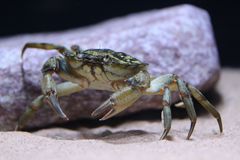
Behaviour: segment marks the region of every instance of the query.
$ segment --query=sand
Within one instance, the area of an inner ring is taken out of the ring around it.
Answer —
[[[27,160],[25,159],[38,160],[42,159],[51,160],[74,160],[79,159],[88,160],[101,159],[108,160],[117,159],[121,160],[130,159],[132,160],[155,159],[159,160],[164,159],[172,160],[173,159],[183,160],[226,159],[236,160],[240,158],[240,87],[239,83],[240,79],[240,69],[223,69],[220,81],[216,87],[216,93],[211,95],[210,101],[214,101],[217,109],[222,115],[224,130],[224,134],[219,134],[219,131],[216,120],[197,106],[198,120],[193,134],[191,140],[186,140],[186,138],[190,123],[187,117],[183,118],[175,117],[172,123],[172,128],[166,140],[159,140],[161,134],[163,130],[160,118],[133,120],[129,120],[125,117],[123,122],[119,122],[122,118],[118,118],[116,125],[100,125],[94,126],[81,125],[66,129],[63,127],[53,127],[32,132],[0,132],[0,160]],[[154,113],[153,117],[159,114]]]

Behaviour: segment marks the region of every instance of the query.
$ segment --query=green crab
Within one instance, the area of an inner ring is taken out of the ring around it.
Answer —
[[[142,96],[145,95],[157,95],[162,96],[163,100],[162,102],[163,108],[162,114],[164,130],[161,136],[161,139],[165,139],[171,127],[172,119],[170,105],[172,92],[178,92],[180,97],[186,109],[191,122],[190,128],[187,137],[189,139],[194,129],[197,119],[191,96],[192,96],[209,112],[216,118],[221,132],[223,131],[221,117],[217,110],[213,106],[202,94],[198,89],[182,80],[176,74],[168,74],[157,77],[153,77],[148,73],[147,68],[148,64],[144,63],[133,57],[122,52],[118,52],[108,49],[94,49],[82,50],[78,45],[74,45],[69,49],[58,45],[46,43],[26,43],[22,50],[22,58],[27,48],[35,48],[47,50],[56,50],[62,55],[49,58],[42,67],[42,95],[38,96],[30,105],[24,114],[20,117],[16,129],[22,129],[27,122],[42,105],[46,103],[62,118],[69,120],[62,110],[58,101],[58,97],[65,96],[87,89],[106,90],[114,92],[102,105],[92,112],[92,116],[100,118],[100,120],[105,120],[110,118],[128,108]],[[56,84],[52,76],[55,73],[67,82]]]

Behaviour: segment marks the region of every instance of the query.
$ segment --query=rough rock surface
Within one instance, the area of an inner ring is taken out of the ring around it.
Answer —
[[[216,120],[211,115],[206,114],[205,110],[198,110],[198,120],[194,131],[191,140],[186,140],[186,138],[190,123],[188,118],[182,119],[175,118],[172,123],[172,127],[167,140],[159,141],[160,134],[164,130],[157,116],[151,121],[142,119],[138,121],[127,121],[114,126],[101,126],[97,127],[85,126],[79,125],[76,130],[63,128],[50,128],[32,133],[20,132],[0,132],[0,160],[23,160],[27,159],[36,160],[46,159],[57,160],[61,160],[65,159],[72,160],[78,159],[99,160],[110,160],[114,159],[125,160],[133,159],[144,160],[148,159],[155,160],[163,159],[174,160],[208,160],[212,159],[223,160],[229,159],[234,160],[238,160],[240,156],[240,136],[239,132],[240,128],[240,105],[240,91],[240,87],[239,83],[240,79],[240,69],[234,70],[225,68],[222,72],[222,77],[219,82],[216,90],[220,98],[216,105],[217,110],[221,113],[224,127],[224,132],[220,136]],[[215,101],[218,96],[214,95],[210,100]]]
[[[174,73],[178,75],[183,79],[203,90],[211,88],[218,78],[219,74],[219,67],[218,56],[209,16],[206,11],[189,5],[182,5],[180,6],[159,10],[148,11],[110,20],[96,25],[78,29],[54,33],[45,33],[29,35],[22,35],[8,38],[0,39],[0,105],[0,130],[12,130],[18,117],[24,112],[25,108],[34,98],[40,94],[40,83],[41,75],[40,70],[44,61],[51,56],[57,53],[53,51],[45,51],[32,49],[27,51],[24,58],[25,80],[24,85],[20,65],[21,61],[20,56],[21,49],[26,42],[46,42],[60,44],[68,47],[73,44],[79,44],[83,49],[94,48],[109,48],[118,51],[122,51],[134,56],[141,60],[150,64],[149,69],[153,75],[160,75],[166,73]],[[85,91],[66,97],[60,98],[63,109],[71,120],[82,118],[89,118],[90,113],[108,97],[109,93],[101,91]],[[63,121],[56,116],[52,111],[48,108],[41,110],[28,126],[34,127],[47,125]],[[128,112],[149,108],[157,108],[161,107],[160,97],[144,97],[133,106]]]

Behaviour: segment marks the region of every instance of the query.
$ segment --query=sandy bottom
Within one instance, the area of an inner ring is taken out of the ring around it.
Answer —
[[[85,160],[98,159],[102,159],[106,160],[111,159],[136,159],[140,160],[145,159],[175,159],[194,160],[215,159],[222,160],[230,159],[232,160],[240,158],[240,70],[223,69],[221,79],[217,86],[217,93],[210,95],[210,101],[215,101],[216,106],[222,116],[224,128],[224,133],[220,135],[216,120],[197,106],[198,120],[193,134],[190,140],[186,140],[190,122],[187,117],[183,118],[175,117],[172,123],[172,128],[166,140],[158,141],[163,130],[162,125],[157,117],[159,113],[154,113],[152,118],[141,118],[137,120],[129,120],[125,117],[123,122],[118,118],[116,125],[100,125],[96,126],[80,125],[66,128],[62,127],[51,127],[47,129],[35,131],[31,133],[27,132],[0,132],[0,160],[24,160],[28,159],[35,160],[45,159],[54,160],[70,160],[81,159]],[[145,112],[141,114],[150,113],[151,112]],[[183,109],[179,112],[185,112]]]

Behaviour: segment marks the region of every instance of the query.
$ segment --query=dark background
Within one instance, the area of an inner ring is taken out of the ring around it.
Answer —
[[[222,66],[240,67],[240,55],[239,51],[240,43],[239,39],[240,37],[240,13],[239,15],[240,6],[230,0],[226,1],[218,0],[219,1],[203,0],[182,1],[160,0],[123,0],[119,1],[113,0],[112,1],[100,0],[95,1],[91,0],[84,1],[76,0],[26,0],[13,1],[10,0],[6,1],[0,1],[0,37],[12,36],[17,34],[28,33],[56,31],[78,27],[93,24],[113,17],[126,15],[126,14],[154,9],[158,9],[184,3],[193,4],[207,10],[211,17],[219,51]]]

